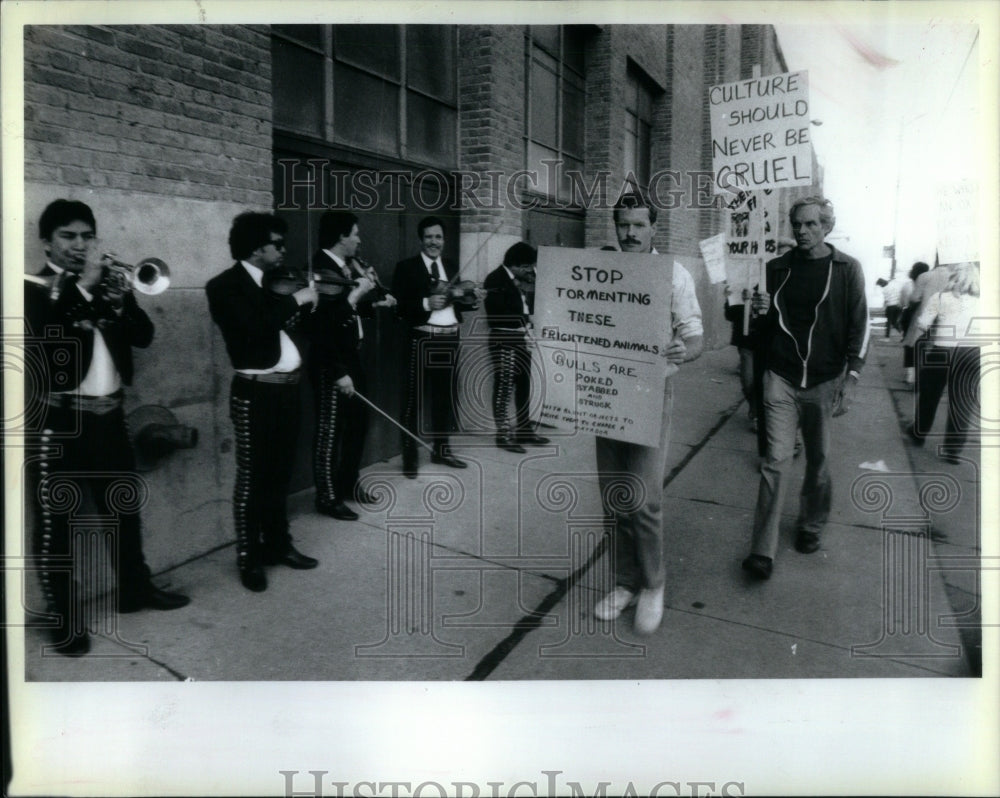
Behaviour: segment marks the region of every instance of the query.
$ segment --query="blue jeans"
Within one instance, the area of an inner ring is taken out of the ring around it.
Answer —
[[[665,581],[664,536],[662,513],[662,500],[667,452],[669,447],[673,397],[672,380],[667,377],[658,446],[653,447],[596,437],[596,456],[603,508],[606,516],[613,526],[615,584],[636,592],[643,588],[655,589],[663,586]],[[643,495],[641,503],[629,503],[621,498],[630,491],[622,490],[620,479],[624,478],[641,482]]]
[[[799,388],[771,371],[764,374],[764,398],[767,450],[761,470],[761,478],[755,514],[751,549],[752,553],[774,559],[778,546],[780,521],[787,484],[787,469],[793,458],[797,426],[801,425],[806,459],[806,470],[801,493],[798,529],[819,534],[828,520],[831,506],[831,481],[827,458],[830,441],[830,425],[834,400],[841,378],[836,378],[805,389]]]

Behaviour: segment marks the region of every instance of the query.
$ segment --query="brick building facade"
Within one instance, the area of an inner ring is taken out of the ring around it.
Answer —
[[[26,271],[38,271],[43,259],[35,225],[43,206],[58,196],[86,200],[95,210],[102,244],[128,262],[155,255],[170,264],[173,285],[165,294],[140,299],[158,328],[153,347],[138,354],[138,374],[125,409],[161,404],[201,432],[199,447],[175,452],[150,473],[147,555],[158,570],[232,540],[229,502],[233,475],[232,432],[228,418],[229,363],[207,311],[203,284],[230,263],[226,237],[232,217],[245,209],[274,209],[290,222],[289,260],[300,264],[316,246],[316,223],[325,206],[361,203],[363,254],[387,282],[395,261],[416,251],[415,224],[429,209],[446,219],[449,255],[459,260],[465,277],[481,280],[513,242],[525,237],[534,244],[596,247],[614,240],[610,206],[630,172],[641,182],[668,168],[686,176],[684,206],[661,213],[655,245],[685,263],[695,279],[709,348],[728,344],[721,286],[709,284],[697,241],[725,230],[724,211],[695,203],[697,173],[712,172],[706,91],[711,84],[788,70],[771,26],[225,25],[144,25],[140,26],[27,26],[24,35],[25,191]],[[367,323],[365,343],[375,401],[392,415],[398,413],[401,327],[389,313]],[[375,418],[367,453],[369,462],[398,453],[398,432]],[[306,395],[296,488],[310,485],[311,405]],[[522,177],[506,190],[511,175],[557,161],[579,173]],[[488,418],[484,386],[464,386],[473,417]]]

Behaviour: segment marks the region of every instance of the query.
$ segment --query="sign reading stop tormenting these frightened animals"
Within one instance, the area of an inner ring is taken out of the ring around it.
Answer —
[[[659,438],[667,363],[662,353],[670,338],[672,258],[664,255],[639,254],[541,246],[538,253],[534,326],[537,331],[536,372],[544,375],[542,422],[562,429],[654,446]]]
[[[713,169],[715,173],[715,193],[812,185],[812,152],[811,148],[807,72],[800,71],[752,78],[710,87],[708,95],[711,123]]]

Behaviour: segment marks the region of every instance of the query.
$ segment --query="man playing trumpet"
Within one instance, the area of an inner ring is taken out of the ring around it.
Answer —
[[[117,579],[115,600],[118,613],[130,613],[146,608],[170,610],[185,606],[189,597],[161,590],[152,583],[142,550],[139,508],[115,505],[116,483],[135,474],[134,456],[127,433],[122,403],[124,385],[130,385],[133,375],[132,347],[145,348],[151,343],[155,328],[146,313],[139,307],[131,291],[104,259],[92,258],[96,237],[96,222],[91,209],[82,202],[62,199],[52,202],[40,216],[39,231],[48,262],[41,274],[25,276],[26,335],[42,340],[39,373],[25,383],[25,406],[42,416],[39,455],[29,460],[29,489],[34,510],[33,549],[47,609],[59,619],[50,631],[56,653],[80,657],[90,649],[89,633],[79,611],[83,590],[72,578],[71,508],[65,502],[67,482],[80,498],[88,488],[99,515],[116,519],[113,560]]]

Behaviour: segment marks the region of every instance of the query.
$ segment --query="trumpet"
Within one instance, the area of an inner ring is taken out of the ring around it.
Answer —
[[[166,262],[154,257],[147,258],[134,265],[122,262],[109,253],[104,253],[101,260],[106,270],[101,285],[121,293],[136,291],[149,296],[157,295],[168,289],[170,282],[170,272]]]

